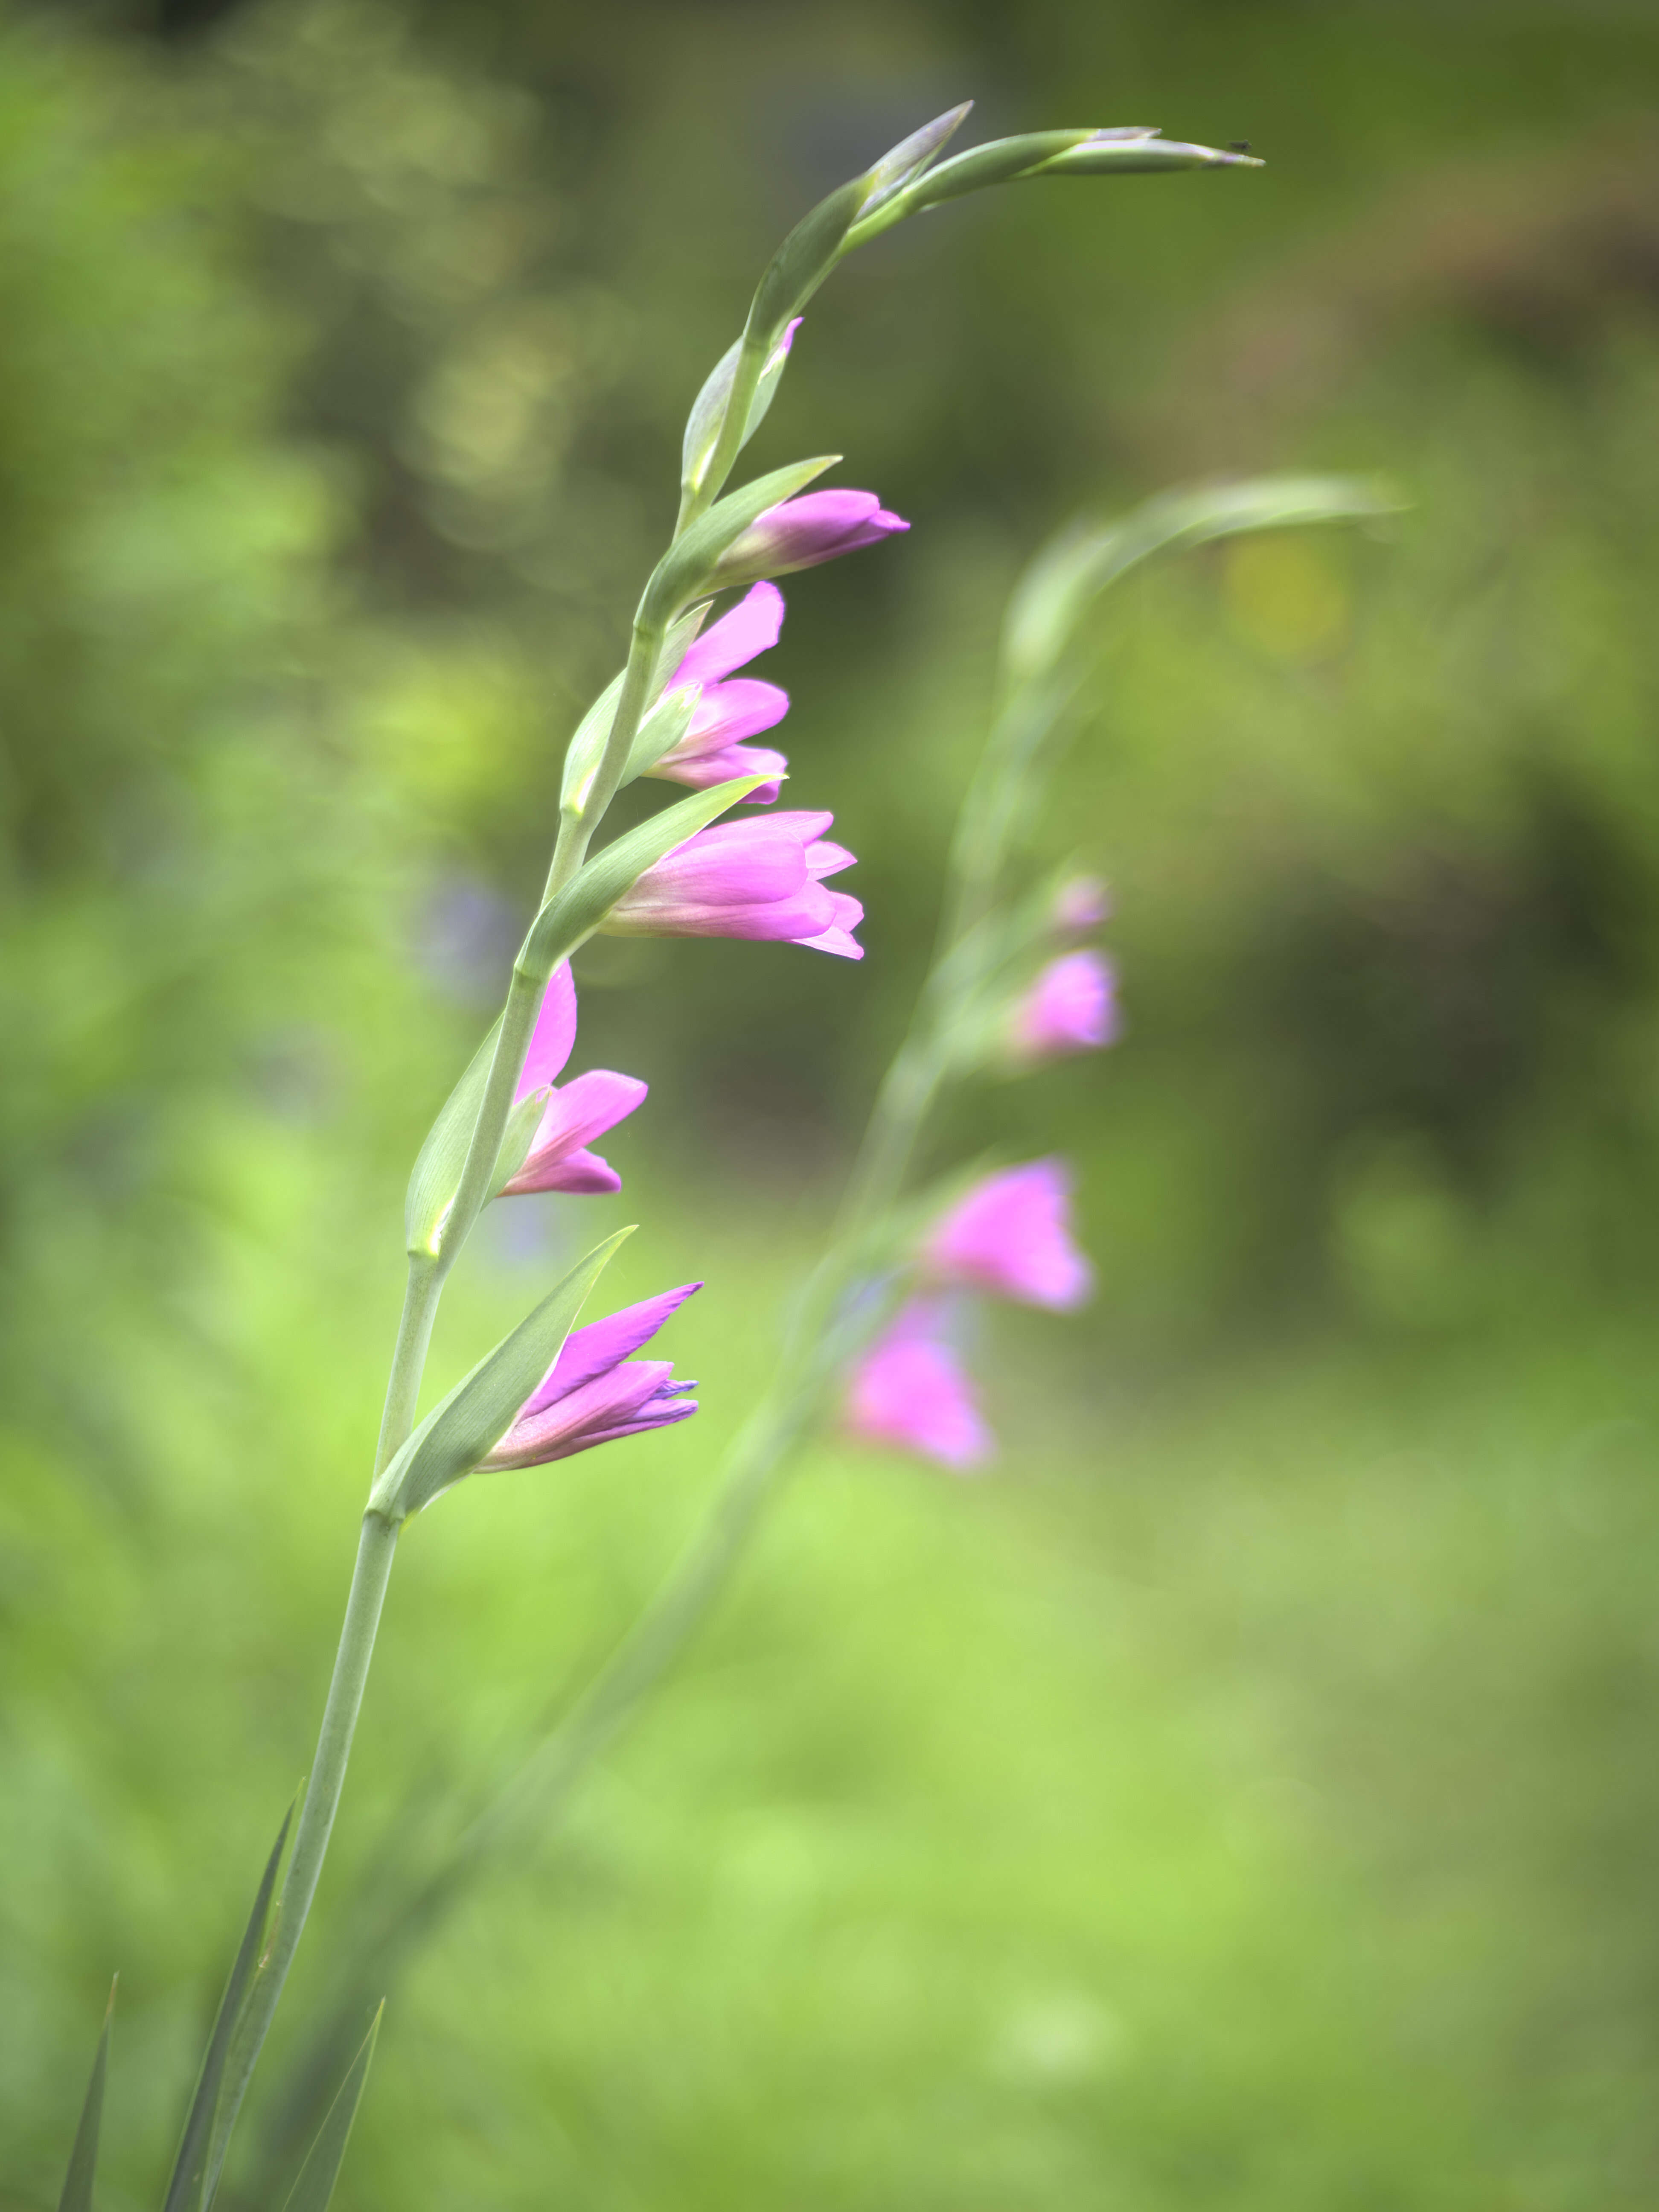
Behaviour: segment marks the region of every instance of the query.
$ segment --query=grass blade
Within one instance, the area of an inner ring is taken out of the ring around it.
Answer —
[[[284,2212],[326,2212],[343,2158],[365,2083],[384,2009],[384,1999],[375,2013],[368,2034],[331,2105],[284,2207]]]
[[[254,1974],[268,1923],[271,1899],[295,1809],[291,1804],[265,1868],[252,1910],[215,2021],[165,2200],[164,2212],[202,2212],[209,2196],[204,2179],[214,2113],[228,2051],[246,1993]]]
[[[59,2203],[58,2212],[91,2212],[107,2066],[107,2057],[116,1984],[112,1984]]]

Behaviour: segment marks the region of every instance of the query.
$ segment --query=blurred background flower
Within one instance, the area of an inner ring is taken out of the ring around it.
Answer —
[[[935,869],[985,713],[993,641],[1024,559],[1078,506],[1267,465],[1385,468],[1415,504],[1387,538],[1301,533],[1217,548],[1127,585],[1044,858],[1109,873],[1132,1033],[955,1108],[939,1160],[1063,1153],[1102,1290],[1077,1316],[982,1316],[969,1378],[997,1407],[988,1479],[948,1484],[896,1453],[823,1449],[677,1686],[571,1820],[472,1904],[389,2012],[341,2204],[1329,2208],[1334,2203],[1642,2212],[1654,2200],[1659,1926],[1659,26],[1617,0],[1309,9],[1299,0],[10,0],[0,11],[0,2206],[52,2203],[113,1965],[124,1969],[106,2202],[150,2197],[251,1882],[311,1736],[401,1279],[404,1179],[542,881],[560,745],[620,660],[626,623],[667,525],[688,408],[772,244],[819,193],[951,100],[976,95],[969,131],[1161,117],[1174,136],[1249,139],[1254,173],[1058,182],[942,209],[860,252],[818,298],[753,453],[756,471],[825,449],[914,523],[878,556],[801,575],[767,677],[787,688],[796,806],[832,811],[859,859],[867,957],[808,963],[789,945],[601,940],[579,957],[583,1066],[624,1067],[650,1097],[608,1138],[629,1211],[612,1197],[543,1195],[457,1279],[434,1364],[435,1391],[518,1316],[529,1256],[639,1218],[607,1295],[706,1275],[674,1325],[702,1411],[672,1436],[570,1460],[527,1534],[503,1484],[412,1534],[286,2048],[316,1999],[354,1885],[465,1818],[467,1776],[507,1758],[632,1615],[706,1497],[931,940]],[[385,1831],[411,1773],[428,1778],[426,1822]]]

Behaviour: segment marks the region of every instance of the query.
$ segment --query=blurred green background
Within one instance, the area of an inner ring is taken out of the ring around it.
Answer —
[[[450,1921],[398,1989],[338,2201],[344,2206],[1613,2210],[1659,2197],[1659,22],[1644,0],[248,0],[0,11],[0,2205],[53,2203],[111,1970],[122,1972],[101,2203],[155,2203],[197,2051],[279,1809],[310,1755],[400,1292],[399,1210],[407,1164],[487,1018],[545,860],[556,769],[670,521],[679,424],[767,252],[803,207],[916,123],[967,95],[971,131],[1158,120],[1176,136],[1249,139],[1253,173],[1019,187],[907,226],[846,265],[807,320],[756,465],[842,449],[909,538],[795,580],[783,645],[795,804],[830,805],[860,855],[870,958],[859,969],[782,946],[599,947],[582,971],[578,1065],[647,1077],[649,1106],[607,1146],[623,1197],[521,1202],[487,1224],[443,1317],[433,1379],[446,1387],[547,1280],[561,1254],[629,1218],[612,1302],[704,1275],[671,1345],[702,1413],[673,1436],[478,1485],[410,1531],[331,1868],[271,2053],[278,2082],[373,1897],[424,1860],[674,1558],[766,1367],[924,958],[948,823],[981,727],[1000,601],[1022,562],[1079,505],[1103,510],[1217,471],[1380,468],[1413,501],[1385,533],[1284,537],[1170,564],[1127,586],[1103,623],[1099,678],[1047,831],[1111,877],[1127,1041],[1105,1058],[969,1093],[938,1134],[939,1163],[994,1145],[1076,1158],[1102,1291],[1085,1315],[996,1317],[982,1338],[982,1382],[1005,1443],[989,1480],[825,1445],[789,1492],[692,1661],[580,1798]]]

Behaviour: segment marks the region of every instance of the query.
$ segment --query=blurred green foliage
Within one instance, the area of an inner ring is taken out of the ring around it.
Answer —
[[[1002,1318],[983,1346],[1003,1472],[977,1488],[826,1448],[680,1682],[582,1799],[575,1818],[452,1921],[390,2009],[339,2202],[1511,2208],[1564,2212],[1651,2203],[1659,1932],[1650,1899],[1659,1199],[1659,43],[1642,9],[1518,3],[544,6],[473,0],[27,9],[0,17],[0,2205],[53,2203],[112,1967],[121,1968],[100,2202],[151,2197],[279,1809],[307,1754],[342,1598],[397,1297],[402,1181],[430,1115],[486,1016],[516,921],[540,882],[564,734],[615,664],[640,582],[669,520],[684,410],[775,236],[903,128],[969,93],[985,133],[1053,119],[1249,137],[1271,166],[1230,176],[1018,189],[871,248],[816,303],[753,460],[838,447],[915,526],[902,544],[796,580],[776,665],[800,803],[831,805],[861,865],[871,958],[857,971],[786,947],[597,950],[583,976],[581,1064],[647,1077],[653,1097],[611,1147],[625,1199],[503,1208],[483,1263],[458,1280],[434,1363],[441,1389],[549,1280],[576,1237],[635,1218],[617,1300],[706,1275],[676,1328],[704,1413],[684,1432],[472,1490],[412,1530],[332,1865],[273,2051],[278,2075],[386,1858],[416,1866],[606,1646],[692,1524],[902,1018],[931,927],[937,863],[979,731],[995,623],[1012,576],[1074,506],[1274,465],[1383,468],[1415,503],[1382,538],[1333,534],[1237,545],[1138,579],[1119,597],[1050,851],[1082,850],[1116,885],[1128,1041],[1103,1062],[965,1097],[938,1143],[941,1161],[989,1145],[1077,1156],[1103,1291],[1063,1324]]]

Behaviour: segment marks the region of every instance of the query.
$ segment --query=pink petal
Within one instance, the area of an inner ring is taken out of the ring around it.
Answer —
[[[1069,1217],[1071,1175],[1064,1162],[1050,1158],[994,1174],[969,1191],[935,1227],[922,1249],[923,1265],[936,1281],[987,1289],[1018,1302],[1066,1311],[1084,1303],[1093,1287],[1093,1270],[1072,1238]]]
[[[756,584],[738,604],[695,640],[669,679],[665,690],[687,683],[713,684],[777,644],[785,612],[784,597],[775,585],[764,581]]]
[[[693,715],[688,732],[674,750],[675,756],[683,757],[718,749],[772,729],[787,716],[789,695],[776,685],[757,680],[738,678],[705,690]]]
[[[849,1387],[843,1421],[850,1431],[868,1440],[912,1450],[959,1472],[990,1457],[994,1442],[978,1411],[969,1382],[952,1347],[930,1334],[920,1310],[913,1309],[901,1318],[856,1368]]]
[[[568,960],[556,968],[544,994],[522,1072],[514,1096],[517,1104],[544,1086],[552,1084],[568,1060],[574,1045],[577,1024],[576,994]]]
[[[702,1285],[699,1282],[684,1285],[571,1332],[547,1376],[522,1407],[520,1418],[538,1411],[556,1399],[605,1373],[640,1349]]]

